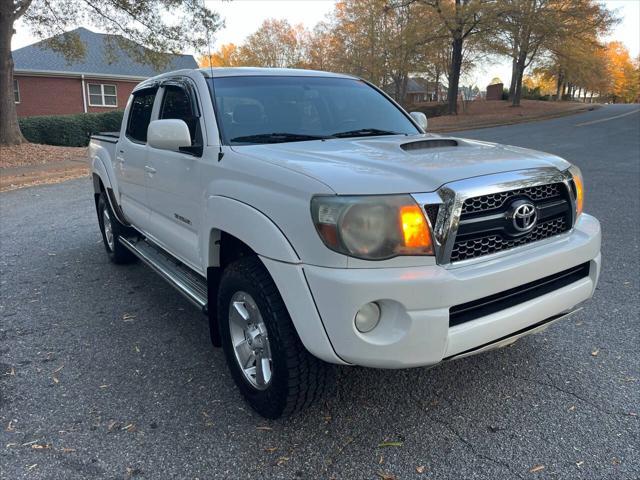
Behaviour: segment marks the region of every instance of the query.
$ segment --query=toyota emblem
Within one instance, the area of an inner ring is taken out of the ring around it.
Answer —
[[[537,220],[537,213],[535,205],[528,201],[520,200],[522,201],[515,202],[512,206],[512,215],[511,215],[514,228],[519,232],[527,232],[531,230],[535,227]]]

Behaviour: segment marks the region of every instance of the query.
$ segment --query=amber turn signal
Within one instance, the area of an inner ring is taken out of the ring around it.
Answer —
[[[423,213],[418,205],[407,205],[400,208],[400,218],[405,247],[412,248],[431,249],[432,244],[429,229]]]

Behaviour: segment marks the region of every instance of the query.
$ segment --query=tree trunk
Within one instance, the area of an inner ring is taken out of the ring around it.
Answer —
[[[22,143],[25,141],[18,124],[14,98],[13,83],[13,73],[14,65],[11,50],[11,39],[14,33],[13,2],[6,2],[2,1],[0,11],[0,145],[14,145]]]
[[[520,52],[519,58],[516,63],[516,67],[514,72],[515,76],[515,83],[513,95],[511,96],[512,102],[512,107],[519,107],[521,99],[522,93],[522,87],[523,77],[527,55],[527,52]]]
[[[449,76],[449,83],[447,96],[448,102],[448,110],[449,114],[457,114],[457,102],[459,82],[462,62],[463,50],[463,38],[454,38],[452,45],[452,52]]]
[[[509,95],[508,99],[513,101],[516,88],[517,78],[517,59],[513,57],[512,62],[512,72],[509,90]]]
[[[563,76],[561,72],[558,73],[558,74],[556,90],[556,96],[555,100],[558,101],[562,100],[561,99],[561,95],[563,82]]]

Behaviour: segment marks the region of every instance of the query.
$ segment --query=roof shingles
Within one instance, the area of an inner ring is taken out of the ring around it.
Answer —
[[[166,68],[158,70],[151,65],[137,62],[124,51],[118,48],[117,42],[112,42],[115,48],[109,52],[107,44],[109,35],[93,32],[84,28],[78,28],[72,31],[78,34],[86,49],[86,55],[82,60],[74,62],[68,62],[63,55],[44,46],[42,41],[16,50],[12,52],[16,71],[51,72],[60,72],[80,74],[104,74],[112,76],[127,76],[143,78],[151,77],[167,71],[197,68],[197,63],[192,55],[172,55],[171,59]]]

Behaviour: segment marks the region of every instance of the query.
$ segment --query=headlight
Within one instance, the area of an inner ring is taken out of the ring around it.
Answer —
[[[571,166],[568,170],[571,175],[572,181],[572,186],[576,207],[576,220],[583,211],[584,201],[584,184],[582,175],[580,169],[576,166]]]
[[[421,209],[409,195],[391,196],[315,196],[311,202],[311,212],[314,223],[319,234],[326,246],[335,251],[358,258],[373,260],[387,259],[400,255],[433,255],[431,236],[425,217]]]

